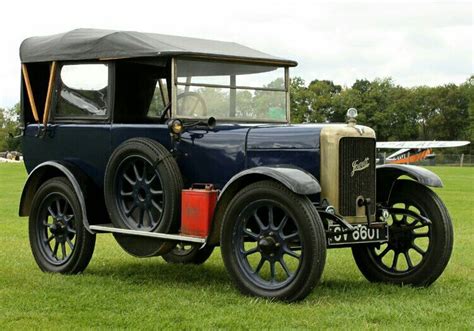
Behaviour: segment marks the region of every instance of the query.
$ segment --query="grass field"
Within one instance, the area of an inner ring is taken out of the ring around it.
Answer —
[[[18,201],[26,175],[22,165],[12,164],[0,164],[0,329],[51,328],[155,328],[182,329],[211,328],[268,329],[272,328],[399,329],[474,329],[474,168],[431,168],[444,180],[445,188],[436,190],[447,204],[454,222],[455,232],[455,247],[451,261],[445,272],[435,284],[427,289],[371,284],[364,279],[353,262],[350,249],[330,250],[322,282],[302,303],[287,304],[241,296],[230,282],[218,251],[202,266],[167,265],[161,258],[141,259],[133,258],[122,251],[110,235],[99,235],[94,256],[85,274],[74,276],[45,274],[39,271],[30,252],[27,233],[27,220],[17,217]]]

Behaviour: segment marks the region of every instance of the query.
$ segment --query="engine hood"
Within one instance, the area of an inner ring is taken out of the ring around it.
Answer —
[[[320,139],[319,139],[322,128],[326,125],[320,124],[298,124],[296,125],[268,125],[256,126],[249,129],[247,140],[247,150],[276,149],[312,149],[316,150],[319,149]]]

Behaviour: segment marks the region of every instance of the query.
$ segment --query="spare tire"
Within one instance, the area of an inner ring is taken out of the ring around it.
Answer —
[[[134,138],[124,142],[115,149],[108,162],[106,169],[104,185],[105,201],[110,218],[114,226],[127,229],[165,233],[178,232],[180,215],[180,199],[183,183],[179,168],[175,160],[167,149],[157,142],[147,138]],[[139,257],[145,257],[165,254],[172,249],[175,245],[154,238],[115,234],[114,235],[118,243],[126,252]]]

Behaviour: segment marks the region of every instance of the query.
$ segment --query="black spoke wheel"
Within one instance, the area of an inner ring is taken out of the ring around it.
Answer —
[[[221,233],[221,250],[225,265],[237,286],[243,293],[292,301],[304,298],[317,283],[323,271],[326,254],[326,247],[324,230],[319,216],[311,203],[306,197],[296,195],[278,183],[271,181],[262,181],[248,186],[238,193],[230,203],[224,217]]]
[[[117,171],[116,184],[117,189],[115,193],[118,204],[124,220],[129,228],[138,230],[153,231],[158,225],[161,219],[163,213],[164,199],[162,184],[159,172],[154,167],[150,160],[140,155],[130,155],[123,160],[119,166]]]
[[[33,200],[30,215],[29,227],[30,243],[36,262],[43,271],[66,273],[77,273],[83,271],[91,259],[95,244],[95,236],[89,233],[83,226],[80,205],[73,189],[65,178],[59,177],[47,181],[37,191]]]
[[[177,232],[179,225],[179,211],[181,190],[183,186],[181,175],[178,166],[170,153],[160,144],[148,138],[134,138],[126,141],[116,148],[112,154],[107,165],[104,184],[105,200],[111,221],[117,227],[143,231],[166,233],[172,233]],[[141,237],[113,234],[117,241],[123,249],[134,256],[143,257],[165,254],[173,248],[175,244],[152,238]]]
[[[214,247],[212,246],[205,246],[201,248],[201,245],[191,244],[182,242],[177,244],[171,251],[166,254],[162,256],[165,261],[169,263],[190,264],[201,264],[205,262],[212,254]]]
[[[389,204],[392,209],[389,221],[389,241],[385,244],[354,247],[353,252],[356,263],[365,277],[371,281],[413,285],[418,286],[428,286],[440,276],[449,261],[452,249],[453,232],[450,218],[446,208],[437,195],[425,186],[413,181],[402,180],[397,182],[393,189],[390,199]]]

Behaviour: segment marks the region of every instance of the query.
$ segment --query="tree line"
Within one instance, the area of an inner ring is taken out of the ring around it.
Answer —
[[[422,86],[408,88],[395,84],[391,78],[369,80],[365,79],[359,79],[350,87],[338,85],[332,81],[315,79],[308,84],[302,79],[298,77],[293,78],[290,85],[291,103],[291,118],[293,123],[309,123],[344,122],[346,114],[348,108],[353,107],[359,111],[357,122],[374,128],[380,141],[412,140],[465,140],[474,141],[474,74],[462,84],[448,84],[434,87]],[[20,107],[17,103],[14,107],[6,109],[0,108],[0,151],[21,150],[20,140],[13,137],[18,134]],[[462,152],[467,152],[472,149],[472,145],[463,148]]]
[[[362,79],[358,80],[350,87],[344,87],[327,80],[314,80],[307,85],[301,78],[294,78],[291,83],[291,106],[292,122],[298,123],[305,122],[343,122],[348,108],[354,107],[359,111],[358,122],[374,128],[377,134],[377,139],[381,141],[414,140],[474,140],[474,74],[461,85],[449,84],[433,87],[421,86],[409,88],[396,85],[391,78],[370,80]]]

